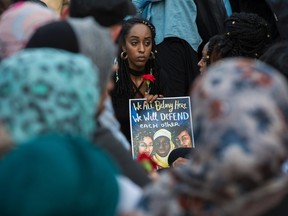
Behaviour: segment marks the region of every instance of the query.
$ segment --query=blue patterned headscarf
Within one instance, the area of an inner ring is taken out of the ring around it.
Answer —
[[[149,215],[161,215],[163,211],[172,212],[164,215],[180,215],[184,213],[179,204],[179,196],[183,195],[201,200],[201,207],[197,209],[199,214],[190,209],[186,213],[193,215],[259,215],[276,205],[288,191],[288,176],[281,172],[282,163],[288,158],[288,86],[284,78],[280,73],[258,61],[238,58],[221,61],[213,66],[202,76],[195,81],[191,94],[194,134],[196,148],[191,153],[190,163],[182,167],[176,168],[164,174],[159,182],[147,189],[146,196],[140,205],[141,211],[154,212]]]
[[[64,51],[46,48],[44,49],[30,49],[24,50],[2,61],[0,65],[0,119],[4,126],[10,133],[13,142],[17,143],[22,142],[36,135],[53,131],[89,137],[95,129],[94,117],[100,98],[99,94],[98,75],[98,70],[89,59],[79,54],[74,54]]]

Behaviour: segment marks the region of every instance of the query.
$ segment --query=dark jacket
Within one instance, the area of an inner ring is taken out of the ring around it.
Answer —
[[[274,16],[277,20],[276,19],[276,23],[278,30],[281,39],[286,40],[288,39],[288,9],[287,11],[288,6],[288,2],[285,0],[266,0],[266,1],[270,7],[273,12],[275,16]]]

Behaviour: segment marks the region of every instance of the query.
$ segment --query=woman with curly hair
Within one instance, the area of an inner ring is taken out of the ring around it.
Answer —
[[[154,26],[148,21],[142,18],[132,18],[125,21],[123,24],[122,30],[119,37],[119,52],[117,57],[118,69],[115,74],[114,79],[114,88],[111,92],[113,107],[117,118],[121,126],[121,130],[129,142],[131,140],[129,123],[130,125],[129,110],[129,99],[146,98],[148,102],[154,102],[161,94],[160,82],[158,74],[157,59],[157,54],[155,42],[155,35],[156,35]],[[154,78],[148,84],[144,79],[144,75]]]
[[[140,130],[136,135],[133,140],[133,157],[136,158],[137,158],[137,156],[143,153],[144,153],[149,156],[152,156],[154,152],[153,149],[153,132],[148,130]]]

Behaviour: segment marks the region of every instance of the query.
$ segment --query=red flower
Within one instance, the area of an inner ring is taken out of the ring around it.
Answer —
[[[155,81],[155,77],[151,74],[144,74],[143,77],[144,82],[145,81],[149,81],[154,82]]]
[[[155,77],[151,74],[144,74],[142,78],[143,78],[143,81],[145,81],[147,85],[148,89],[149,89],[150,82],[154,82],[155,81]]]
[[[153,161],[153,159],[148,155],[144,153],[142,153],[138,155],[137,160],[148,173],[150,173],[156,170],[157,170],[157,163]]]

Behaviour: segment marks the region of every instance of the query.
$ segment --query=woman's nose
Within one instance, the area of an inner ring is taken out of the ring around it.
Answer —
[[[145,48],[144,44],[140,43],[138,50],[140,52],[144,52],[145,50]]]
[[[201,59],[198,63],[197,65],[200,67],[204,66],[203,65],[203,60]]]

